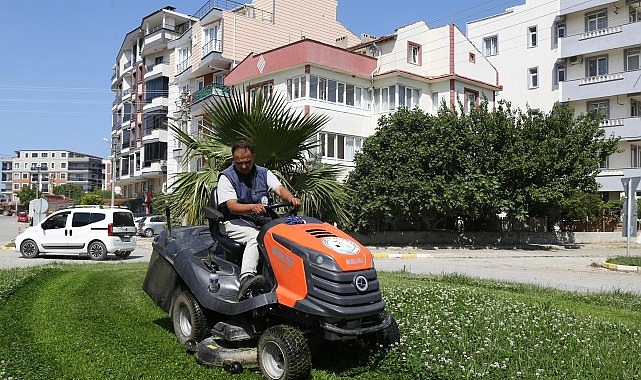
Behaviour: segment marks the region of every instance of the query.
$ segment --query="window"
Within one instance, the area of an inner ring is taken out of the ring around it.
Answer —
[[[314,99],[318,98],[318,84],[319,80],[318,76],[310,75],[310,98],[314,98]]]
[[[561,64],[557,64],[555,70],[555,84],[566,81],[566,69],[565,65]]]
[[[24,157],[27,158],[29,158],[29,153],[27,152],[26,151]]]
[[[42,158],[48,158],[48,154],[47,152],[43,152],[41,155]]]
[[[14,184],[14,188],[15,190],[19,190],[20,188],[20,184],[16,184],[18,183]]]
[[[63,162],[62,164],[61,162],[61,168],[66,168],[66,166],[67,164]]]
[[[606,119],[609,119],[610,115],[609,100],[598,100],[596,101],[591,101],[587,103],[587,110],[589,111],[597,109],[601,111]]]
[[[17,172],[13,174],[13,178],[15,179],[19,179],[20,177],[20,173],[17,173]]]
[[[62,179],[66,179],[66,173],[60,173],[60,178]]]
[[[335,158],[347,161],[353,161],[355,154],[362,149],[363,139],[362,137],[344,135],[332,133],[319,133],[319,147],[318,151],[321,156],[327,158]]]
[[[22,173],[22,179],[28,179],[28,173]]]
[[[608,56],[601,56],[599,57],[591,57],[587,59],[586,70],[586,77],[590,77],[602,75],[606,75],[608,72]]]
[[[36,158],[38,157],[38,153],[37,152],[33,152],[31,156],[32,158]]]
[[[51,154],[51,158],[55,158],[55,152],[52,152]]]
[[[608,169],[609,167],[609,157],[605,157],[607,158],[603,161],[599,163],[599,168],[602,169]]]
[[[306,97],[306,77],[304,76],[286,80],[287,88],[287,94],[288,100],[292,100]]]
[[[181,73],[186,70],[189,66],[189,62],[190,52],[188,47],[185,47],[177,49],[178,53],[178,57],[177,62],[176,71],[178,74]]]
[[[586,14],[585,19],[585,28],[586,32],[594,31],[607,28],[607,10],[604,9],[599,11]]]
[[[640,156],[641,152],[641,147],[637,145],[631,144],[631,159],[630,164],[631,162],[631,167],[641,167],[641,160],[639,156]]]
[[[528,88],[531,89],[538,88],[539,84],[538,71],[538,67],[534,67],[536,68],[529,68],[528,71]]]
[[[625,51],[625,71],[632,71],[641,69],[640,62],[640,58],[641,48],[635,48],[633,49],[629,49]]]
[[[498,54],[498,37],[496,34],[495,36],[487,37],[483,39],[483,47],[484,55],[487,56],[493,56]]]
[[[61,157],[64,158],[68,157],[67,156],[67,154],[68,153],[65,152],[61,153]]]
[[[419,100],[419,91],[402,85],[398,85],[398,97],[399,105],[398,103],[399,108],[402,107],[413,108],[418,106]]]
[[[537,26],[532,26],[528,27],[528,47],[536,47],[538,44]]]
[[[476,108],[478,105],[479,96],[479,92],[469,89],[465,89],[464,92],[464,109],[466,113],[468,113],[472,110]]]
[[[336,102],[337,98],[337,81],[335,80],[331,80],[331,79],[327,81],[328,87],[327,96],[327,100],[331,102]]]
[[[51,165],[50,168],[53,169],[55,168],[55,163],[53,162],[49,165]]]
[[[106,215],[101,213],[77,212],[73,214],[72,221],[72,227],[80,227],[84,226],[101,221],[105,219]]]
[[[567,30],[566,28],[566,24],[564,23],[560,23],[556,25],[556,35],[557,39],[566,37]]]
[[[421,45],[412,42],[408,42],[408,53],[407,58],[408,62],[413,64],[420,65],[422,60],[421,53]]]
[[[476,55],[474,53],[470,52],[469,55],[469,62],[474,63],[476,62]]]
[[[437,115],[440,104],[439,103],[439,96],[438,92],[433,92],[432,95],[432,112]]]
[[[630,116],[632,117],[636,117],[641,116],[641,112],[640,114],[641,108],[641,102],[637,100],[633,99],[631,99],[630,104]]]
[[[203,57],[213,51],[221,51],[221,47],[218,39],[219,25],[217,24],[212,27],[204,30],[204,34]]]
[[[158,77],[160,78],[153,79],[146,82],[145,93],[145,99],[146,103],[151,103],[153,99],[160,97],[167,98],[169,90],[169,77]]]

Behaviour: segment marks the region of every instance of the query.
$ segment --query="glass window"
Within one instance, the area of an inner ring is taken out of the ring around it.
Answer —
[[[355,98],[354,100],[355,94],[355,86],[351,84],[347,84],[345,87],[346,93],[346,105],[350,106],[354,106],[355,104]]]
[[[327,137],[327,150],[326,148],[327,157],[335,157],[336,134],[328,134]]]
[[[587,107],[588,111],[596,109],[598,109],[604,114],[605,118],[605,119],[609,119],[610,116],[609,111],[609,100],[600,100],[596,101],[592,101],[587,103]]]
[[[557,65],[556,70],[556,81],[557,83],[566,81],[566,69],[565,65]]]
[[[585,26],[586,32],[594,31],[607,28],[607,10],[599,10],[601,11],[594,12],[586,15]]]
[[[329,80],[327,81],[328,85],[327,100],[331,102],[336,102],[337,98],[337,82],[334,80]]]
[[[405,86],[401,85],[398,86],[399,100],[399,108],[404,107],[406,107],[406,94],[405,90],[406,90]]]
[[[408,62],[414,64],[420,65],[421,63],[421,45],[410,42],[408,42]]]
[[[327,100],[327,79],[323,78],[319,78],[319,89],[318,94],[319,92],[318,98],[321,100]]]
[[[631,99],[630,104],[631,108],[630,109],[630,116],[633,117],[637,117],[641,115],[640,113],[641,109],[641,102],[638,101],[634,99]]]
[[[313,75],[310,75],[310,98],[312,98],[316,99],[318,96],[318,77]]]
[[[528,47],[536,47],[538,44],[537,26],[532,26],[528,28]]]
[[[539,84],[538,72],[538,68],[529,68],[528,71],[529,77],[529,81],[528,85],[530,89],[538,88]]]
[[[487,37],[483,39],[483,43],[484,55],[486,56],[490,56],[497,55],[498,53],[498,37],[496,34],[495,36]]]
[[[362,93],[363,89],[359,87],[355,87],[355,101],[354,105],[357,107],[361,108],[362,106]]]
[[[337,102],[343,104],[345,103],[345,84],[343,83],[338,83],[337,94]]]
[[[600,57],[592,57],[587,59],[586,70],[586,76],[589,77],[602,75],[606,75],[608,72],[608,60],[607,56],[602,56]]]
[[[641,68],[640,65],[640,55],[641,49],[637,48],[633,49],[626,50],[625,55],[625,70],[628,71],[638,70]]]

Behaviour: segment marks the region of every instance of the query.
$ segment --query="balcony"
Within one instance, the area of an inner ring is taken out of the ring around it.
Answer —
[[[141,171],[142,173],[142,177],[145,178],[154,177],[166,173],[167,167],[166,160],[156,160],[154,161],[144,161],[143,166]]]
[[[222,52],[222,41],[220,40],[214,39],[216,40],[212,40],[205,44],[202,48],[202,57],[204,57],[210,53],[213,52]]]
[[[145,56],[153,53],[161,51],[167,48],[167,43],[177,38],[179,34],[173,30],[166,29],[161,25],[157,25],[150,28],[146,34],[144,38],[144,44],[141,53],[141,55]]]
[[[629,118],[624,118],[605,120],[601,125],[604,130],[607,138],[612,135],[624,141],[637,141],[641,140],[641,117],[627,117]]]
[[[589,54],[597,52],[625,48],[631,46],[638,45],[639,41],[638,35],[641,35],[641,22],[636,22],[627,24],[612,26],[607,28],[566,37],[559,40],[559,47],[560,57],[564,58]]]
[[[168,140],[168,131],[165,129],[156,129],[149,131],[145,131],[145,134],[142,139],[143,143],[154,142],[154,141],[167,142]]]
[[[623,192],[623,187],[621,181],[622,178],[637,177],[641,177],[641,168],[620,168],[618,169],[604,169],[600,170],[596,178],[597,182],[601,185],[599,191],[610,192]]]
[[[144,76],[145,80],[153,79],[153,78],[161,76],[168,77],[170,76],[170,71],[168,63],[163,62],[159,64],[153,64],[147,65],[146,72]]]
[[[560,5],[559,14],[564,15],[589,9],[595,7],[603,6],[614,2],[611,0],[561,0]]]
[[[229,87],[223,85],[217,84],[211,84],[198,91],[193,94],[191,103],[192,105],[202,101],[212,96],[217,96],[230,97],[230,92]]]
[[[560,99],[563,101],[575,101],[588,99],[603,98],[619,95],[639,92],[639,87],[637,83],[641,70],[632,71],[608,74],[591,77],[587,77],[576,80],[565,81],[560,83]]]

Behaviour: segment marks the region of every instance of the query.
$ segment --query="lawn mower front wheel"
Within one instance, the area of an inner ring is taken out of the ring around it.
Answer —
[[[292,326],[286,325],[276,325],[268,329],[261,334],[258,343],[258,362],[261,372],[266,379],[273,380],[292,380],[305,379],[309,378],[311,371],[311,352],[307,341],[303,333],[298,329]]]
[[[210,335],[209,325],[200,305],[193,295],[189,291],[181,290],[175,294],[170,312],[172,322],[175,334],[179,342],[184,346],[190,342],[197,343]]]

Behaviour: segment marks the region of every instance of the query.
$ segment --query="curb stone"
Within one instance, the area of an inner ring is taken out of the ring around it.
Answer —
[[[430,254],[424,254],[418,253],[420,254],[406,253],[392,253],[376,252],[371,254],[373,258],[384,259],[402,259],[425,258],[430,258],[433,256]]]
[[[632,272],[641,272],[640,267],[636,266],[624,265],[614,264],[606,262],[604,262],[600,265],[604,268],[621,271]]]

